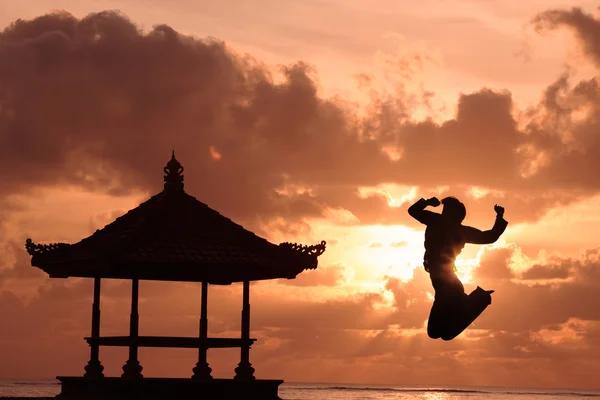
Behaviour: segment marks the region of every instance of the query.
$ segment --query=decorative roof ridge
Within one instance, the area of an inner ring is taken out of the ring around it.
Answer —
[[[33,256],[37,255],[44,254],[67,248],[71,246],[71,244],[65,243],[35,244],[30,237],[26,239],[25,247],[29,255]]]
[[[279,246],[284,248],[288,248],[294,251],[315,257],[318,257],[324,253],[326,249],[326,241],[322,240],[320,244],[314,245],[303,245],[296,243],[284,242],[279,244]]]
[[[164,168],[165,175],[164,178],[164,192],[171,193],[184,192],[184,183],[183,185],[184,178],[183,174],[184,168],[177,160],[175,157],[174,151],[173,149],[171,158]]]

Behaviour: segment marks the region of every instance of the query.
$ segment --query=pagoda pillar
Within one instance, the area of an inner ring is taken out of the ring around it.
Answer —
[[[130,333],[129,358],[124,366],[122,367],[123,371],[122,378],[143,378],[141,372],[143,368],[138,361],[138,343],[137,345],[139,322],[138,306],[139,292],[139,279],[135,278],[132,281],[132,295],[130,319]]]
[[[202,282],[201,303],[201,312],[199,326],[199,337],[201,341],[201,344],[198,351],[198,361],[196,365],[193,369],[194,374],[191,378],[201,380],[208,380],[212,379],[211,372],[212,370],[207,361],[208,343],[207,345],[208,331],[207,300],[208,296],[208,282]]]
[[[98,338],[100,335],[100,300],[101,278],[95,276],[94,281],[94,286],[92,310],[92,323],[91,334],[92,338]],[[84,375],[85,378],[104,378],[103,371],[104,368],[99,361],[99,347],[98,343],[92,341],[90,348],[90,359],[84,369],[86,371]]]
[[[254,380],[255,378],[253,374],[255,370],[249,361],[250,339],[250,311],[249,292],[250,282],[246,280],[243,283],[243,303],[241,327],[241,334],[242,344],[241,349],[240,362],[235,370],[236,374],[234,378],[236,380]]]

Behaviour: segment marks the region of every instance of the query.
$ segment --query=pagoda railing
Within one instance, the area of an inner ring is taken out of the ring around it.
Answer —
[[[199,349],[222,348],[241,348],[246,346],[250,346],[258,339],[224,338],[210,338],[188,337],[147,336],[140,336],[136,337],[126,336],[108,336],[106,337],[86,337],[85,340],[90,345],[117,347],[127,347],[131,346],[144,347],[173,348],[192,348]]]

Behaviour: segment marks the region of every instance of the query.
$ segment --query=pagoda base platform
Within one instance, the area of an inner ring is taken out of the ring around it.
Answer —
[[[201,381],[188,378],[154,378],[126,379],[118,377],[107,377],[99,379],[92,379],[81,377],[64,377],[60,376],[56,378],[61,382],[62,390],[56,399],[74,400],[103,399],[125,400],[134,399],[190,399],[215,400],[282,400],[278,395],[278,387],[284,380],[266,380],[242,381],[230,379],[214,379],[206,381]]]

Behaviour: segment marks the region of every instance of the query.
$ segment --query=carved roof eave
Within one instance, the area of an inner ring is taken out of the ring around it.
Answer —
[[[28,238],[25,245],[28,254],[32,256],[32,261],[40,256],[43,256],[47,254],[56,254],[61,253],[65,250],[71,247],[71,244],[63,243],[37,244],[32,241],[32,239]]]
[[[25,245],[27,251],[30,256],[32,256],[32,265],[40,258],[45,258],[46,255],[57,256],[61,255],[73,246],[71,244],[63,243],[37,244],[32,241],[32,239],[28,238]],[[315,261],[313,268],[316,268],[316,259],[326,251],[326,242],[322,240],[319,244],[313,245],[303,245],[296,243],[285,242],[279,244],[279,248],[286,249],[295,256],[300,254],[312,259]]]
[[[301,254],[311,258],[314,262],[312,267],[309,267],[309,269],[313,269],[317,267],[317,258],[325,252],[326,248],[326,241],[322,241],[318,244],[314,245],[303,245],[296,243],[285,242],[279,244],[279,247],[287,249],[294,254]]]

